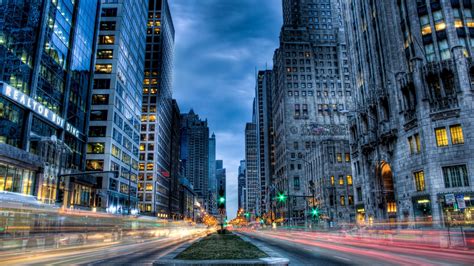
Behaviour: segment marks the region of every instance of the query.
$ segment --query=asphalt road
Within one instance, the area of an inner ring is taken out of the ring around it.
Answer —
[[[448,250],[418,250],[408,247],[398,247],[382,245],[378,245],[373,243],[368,244],[355,241],[340,239],[330,239],[318,238],[317,234],[304,232],[272,231],[241,231],[241,233],[254,241],[263,243],[284,257],[290,259],[290,265],[474,265],[474,252],[470,251],[460,251],[456,252]]]
[[[186,243],[193,241],[195,239],[172,239],[166,238],[145,242],[113,243],[83,247],[79,247],[63,250],[42,251],[30,252],[21,252],[0,256],[0,265],[150,265],[159,258],[173,251]]]

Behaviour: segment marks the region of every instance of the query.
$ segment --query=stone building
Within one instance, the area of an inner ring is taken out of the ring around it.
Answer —
[[[305,214],[308,198],[303,196],[310,194],[304,169],[306,153],[318,148],[320,141],[328,140],[334,137],[349,139],[346,124],[346,114],[342,111],[350,108],[352,93],[347,53],[346,37],[343,25],[340,1],[323,1],[283,0],[283,7],[284,21],[280,36],[280,46],[274,53],[273,85],[272,100],[275,155],[275,178],[273,182],[277,191],[288,195],[288,202],[279,204],[277,214],[288,221],[297,224],[303,224],[306,220]],[[324,173],[324,180],[330,179],[330,173]]]
[[[474,50],[474,26],[471,1],[445,1],[427,0],[365,1],[347,1],[348,33],[353,64],[356,106],[350,121],[351,145],[357,216],[360,223],[386,222],[397,223],[402,226],[453,226],[472,221],[474,198],[474,166],[471,141],[474,137],[473,86],[472,54]]]

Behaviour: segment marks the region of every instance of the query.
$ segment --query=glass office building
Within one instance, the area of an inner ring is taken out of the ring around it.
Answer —
[[[86,171],[98,172],[115,171],[118,175],[101,175],[101,187],[98,200],[98,210],[106,211],[114,213],[126,213],[137,208],[137,186],[142,100],[142,85],[144,73],[146,30],[148,1],[142,0],[111,0],[102,2],[101,18],[92,94],[89,133],[89,141],[87,145]]]
[[[88,110],[92,77],[93,56],[95,49],[95,45],[99,5],[98,1],[92,0],[75,1],[71,0],[16,0],[14,1],[0,1],[0,191],[8,191],[34,195],[46,202],[55,202],[59,180],[58,176],[83,170],[85,159],[85,150],[87,138]]]

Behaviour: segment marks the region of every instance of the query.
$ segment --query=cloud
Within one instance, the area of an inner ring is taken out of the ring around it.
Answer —
[[[264,69],[266,65],[271,68],[273,52],[279,43],[279,33],[282,22],[281,1],[271,0],[171,0],[170,5],[176,31],[175,48],[174,96],[178,101],[182,112],[187,112],[191,107],[203,118],[208,118],[211,133],[215,130],[217,139],[217,157],[224,160],[224,165],[227,169],[227,181],[228,213],[229,217],[234,217],[237,209],[237,172],[240,160],[244,158],[244,131],[245,123],[251,120],[252,107],[255,85],[255,75],[256,69]]]

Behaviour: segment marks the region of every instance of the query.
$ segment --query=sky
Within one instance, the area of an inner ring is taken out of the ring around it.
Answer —
[[[217,159],[223,159],[227,174],[227,213],[229,218],[234,218],[237,210],[237,174],[240,160],[244,159],[244,133],[245,123],[251,121],[252,113],[252,103],[255,92],[255,72],[272,66],[273,53],[279,43],[279,33],[282,22],[282,9],[280,0],[169,0],[176,33],[175,41],[174,86],[173,95],[177,100],[182,113],[187,113],[192,108],[202,118],[207,119],[211,133],[215,132],[217,140]]]

